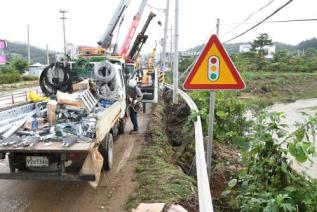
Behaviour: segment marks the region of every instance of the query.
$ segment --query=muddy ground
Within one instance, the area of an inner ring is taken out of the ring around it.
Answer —
[[[116,140],[114,148],[114,164],[112,170],[104,173],[99,187],[96,190],[89,186],[87,182],[72,182],[28,181],[6,180],[0,180],[0,211],[21,211],[44,212],[42,211],[65,212],[107,211],[116,212],[125,211],[124,206],[130,195],[133,195],[136,184],[134,180],[135,176],[135,171],[136,159],[142,147],[142,143],[145,142],[145,135],[150,118],[151,111],[148,107],[146,114],[139,114],[140,133],[135,135],[130,135],[127,133],[121,136]],[[7,161],[0,161],[0,171],[8,170]],[[126,132],[132,128],[129,120],[127,120]]]

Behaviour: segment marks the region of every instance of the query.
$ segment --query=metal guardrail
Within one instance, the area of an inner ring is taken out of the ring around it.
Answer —
[[[13,105],[19,103],[28,102],[28,92],[31,90],[27,90],[25,91],[17,92],[13,92],[4,94],[0,94],[0,107],[3,106],[8,106]],[[42,93],[40,89],[35,89],[34,91],[37,93],[42,94]]]
[[[201,120],[200,116],[197,116],[197,120],[194,122],[195,130],[195,137],[196,167],[198,187],[199,209],[200,212],[214,212],[213,208],[210,189],[208,176],[207,171],[206,161],[204,148],[203,135]],[[189,96],[189,95],[180,89],[178,89],[178,93],[185,101],[189,107],[190,107],[191,111],[198,112],[198,109],[195,103]],[[171,85],[165,84],[165,88],[166,87],[170,89],[174,88]]]

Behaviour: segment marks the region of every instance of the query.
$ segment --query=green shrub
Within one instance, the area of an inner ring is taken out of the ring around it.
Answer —
[[[9,73],[0,73],[0,84],[9,84],[17,82],[20,80],[20,74],[17,72],[13,72]]]
[[[29,75],[24,75],[26,76],[22,76],[22,80],[25,81],[33,81],[38,80],[38,77]]]
[[[236,145],[242,148],[246,147],[247,141],[244,135],[249,129],[252,123],[252,122],[248,120],[245,114],[249,107],[243,102],[237,98],[237,93],[218,91],[215,104],[215,116],[214,137],[219,140],[226,143],[230,143],[232,142]],[[202,120],[203,124],[203,130],[205,135],[207,135],[208,128],[209,98],[209,92],[191,92],[190,95],[199,107]]]
[[[227,189],[221,194],[226,198],[233,209],[240,211],[279,211],[283,212],[302,211],[317,211],[317,180],[298,173],[292,169],[292,165],[289,159],[290,154],[297,163],[304,163],[310,160],[311,157],[315,155],[314,141],[316,129],[317,117],[308,116],[304,122],[296,124],[296,130],[292,133],[287,132],[287,125],[282,124],[283,113],[273,113],[261,112],[258,116],[253,126],[252,132],[248,135],[249,139],[249,147],[246,151],[242,151],[242,156],[241,161],[244,167],[240,172],[239,176],[229,181]]]

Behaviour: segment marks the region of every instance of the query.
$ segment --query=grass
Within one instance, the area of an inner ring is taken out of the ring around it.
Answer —
[[[39,86],[39,81],[37,80],[33,81],[24,81],[11,84],[0,84],[0,92],[7,91],[13,91],[19,89],[32,87]]]
[[[164,124],[162,121],[164,116],[162,103],[155,107],[150,128],[150,133],[153,140],[148,142],[142,151],[138,159],[138,165],[136,169],[137,175],[136,179],[138,184],[136,192],[137,194],[130,198],[126,205],[127,209],[135,208],[141,202],[145,203],[160,202],[166,203],[168,205],[181,202],[193,198],[196,194],[195,184],[194,179],[184,174],[182,170],[171,162],[173,151],[169,143],[167,135],[166,136]]]
[[[246,72],[242,74],[242,75],[246,83],[247,88],[241,93],[251,96],[249,100],[250,102],[259,103],[266,105],[272,104],[276,102],[290,102],[294,101],[298,99],[304,99],[317,97],[317,73],[313,72],[312,73],[300,72]]]

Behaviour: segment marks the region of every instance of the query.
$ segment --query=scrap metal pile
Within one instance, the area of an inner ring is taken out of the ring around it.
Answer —
[[[0,147],[31,147],[40,142],[45,142],[48,146],[54,142],[60,142],[62,147],[69,147],[78,142],[91,142],[96,136],[97,116],[113,104],[119,96],[118,85],[115,75],[116,67],[107,61],[99,63],[91,74],[92,78],[74,84],[79,78],[74,76],[75,71],[70,69],[70,64],[57,63],[49,65],[43,72],[40,79],[40,82],[43,93],[50,97],[50,101],[45,101],[28,104],[0,112]]]

